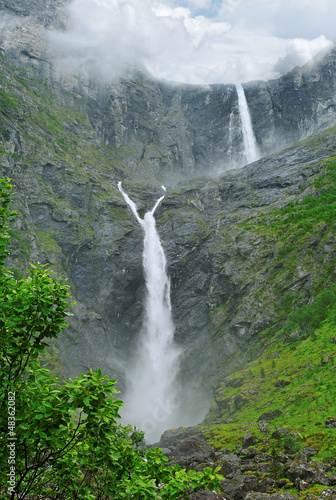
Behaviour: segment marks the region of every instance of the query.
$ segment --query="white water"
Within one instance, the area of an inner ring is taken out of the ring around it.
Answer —
[[[236,87],[238,98],[238,102],[241,121],[246,160],[247,164],[251,163],[260,159],[260,154],[257,145],[253,130],[250,114],[246,99],[244,90],[241,84],[237,84]]]
[[[164,195],[158,199],[152,210],[146,213],[143,220],[138,214],[136,205],[123,190],[120,181],[118,187],[126,202],[130,207],[136,219],[144,231],[143,268],[147,291],[145,302],[145,315],[138,348],[137,358],[128,370],[129,386],[124,397],[125,408],[123,414],[123,420],[146,432],[146,440],[151,443],[158,441],[163,431],[172,426],[177,426],[179,418],[178,406],[179,392],[176,376],[178,371],[180,350],[174,343],[174,326],[171,314],[170,295],[170,281],[166,271],[166,258],[155,225],[154,213],[163,199]]]
[[[228,151],[230,163],[232,166],[233,162],[232,158],[233,146],[233,119],[234,117],[233,112],[232,110],[230,114],[229,129],[229,149]]]

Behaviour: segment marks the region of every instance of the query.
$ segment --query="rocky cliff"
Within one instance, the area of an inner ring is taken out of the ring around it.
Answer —
[[[165,248],[172,285],[172,302],[177,341],[185,347],[183,379],[201,378],[215,387],[219,378],[254,356],[253,340],[260,331],[284,321],[285,311],[276,305],[286,293],[292,293],[298,306],[314,299],[316,279],[332,280],[328,266],[333,258],[335,246],[332,229],[320,225],[314,243],[303,245],[300,255],[289,263],[280,234],[269,231],[268,226],[282,207],[315,192],[314,181],[326,167],[323,161],[333,155],[335,150],[334,129],[314,141],[283,149],[324,130],[336,123],[336,49],[303,68],[297,68],[277,81],[248,83],[244,86],[258,144],[264,156],[262,160],[242,169],[231,169],[244,163],[243,143],[236,91],[233,85],[194,86],[178,85],[153,80],[141,70],[131,71],[126,76],[110,82],[96,75],[63,73],[59,50],[53,46],[47,31],[65,29],[68,21],[60,2],[36,2],[0,2],[1,13],[8,20],[1,33],[0,125],[1,169],[14,183],[13,204],[20,214],[12,231],[13,252],[8,264],[19,273],[31,260],[50,264],[58,273],[68,276],[77,303],[73,308],[74,316],[57,349],[70,375],[97,366],[123,383],[124,371],[142,322],[144,287],[141,259],[142,235],[117,188],[120,179],[142,211],[150,207],[163,181],[170,190],[157,213],[157,225]]]

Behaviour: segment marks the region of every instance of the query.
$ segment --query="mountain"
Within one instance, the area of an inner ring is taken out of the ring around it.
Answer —
[[[287,337],[299,346],[328,316],[312,327],[307,319],[288,321],[290,311],[301,311],[322,299],[327,289],[333,297],[335,254],[334,172],[336,111],[336,48],[274,81],[243,84],[251,115],[253,128],[262,159],[244,167],[244,148],[236,88],[232,85],[193,86],[157,81],[137,67],[110,81],[94,67],[88,72],[72,71],[62,66],[64,54],[51,35],[67,29],[68,21],[63,2],[19,1],[0,1],[0,7],[5,22],[0,39],[0,154],[1,176],[11,177],[14,188],[13,205],[19,214],[11,230],[12,252],[7,264],[19,275],[31,261],[50,264],[57,274],[68,277],[76,303],[70,325],[50,355],[57,369],[71,376],[98,365],[105,373],[117,378],[120,389],[125,389],[127,366],[136,348],[136,340],[142,324],[145,287],[141,261],[142,229],[132,217],[117,186],[120,179],[142,214],[153,206],[164,182],[168,192],[156,214],[157,226],[166,255],[171,283],[171,301],[177,341],[184,349],[180,375],[184,384],[196,384],[214,397],[218,404],[208,418],[211,424],[229,418],[224,402],[234,394],[225,395],[227,377],[245,378],[240,372],[249,366],[255,377],[257,359],[263,367],[277,334],[279,348]]]

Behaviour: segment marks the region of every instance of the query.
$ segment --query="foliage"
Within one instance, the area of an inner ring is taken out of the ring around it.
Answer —
[[[119,424],[121,401],[116,399],[115,381],[103,376],[101,370],[93,370],[72,380],[62,382],[47,369],[40,366],[39,354],[45,352],[46,340],[55,338],[62,329],[67,326],[66,318],[69,299],[68,284],[54,276],[42,265],[32,265],[27,276],[16,279],[11,271],[6,269],[4,263],[9,239],[7,230],[9,196],[11,186],[3,179],[0,188],[1,199],[0,214],[1,227],[0,240],[0,278],[1,282],[0,299],[1,308],[0,333],[0,379],[3,390],[0,396],[0,429],[4,452],[0,459],[0,495],[11,498],[34,498],[91,500],[96,499],[173,499],[188,498],[188,491],[218,487],[219,475],[207,467],[204,472],[186,471],[177,466],[172,468],[167,465],[167,459],[160,449],[147,449],[139,446],[144,434],[129,426],[124,427]]]
[[[281,463],[281,456],[280,454],[282,450],[281,434],[277,431],[274,433],[274,437],[271,441],[270,454],[271,458],[270,469],[271,475],[274,480],[278,480],[283,476],[284,472],[283,467]]]
[[[206,419],[208,426],[206,432],[208,439],[213,446],[229,448],[234,452],[236,443],[240,442],[247,431],[252,433],[264,443],[264,437],[259,429],[258,418],[266,411],[280,410],[279,415],[266,425],[271,429],[284,428],[297,431],[302,437],[290,432],[285,435],[282,440],[283,452],[293,454],[297,453],[305,446],[310,446],[319,451],[315,458],[322,459],[332,459],[335,442],[334,430],[325,428],[325,419],[334,414],[336,390],[335,352],[336,330],[336,302],[331,299],[334,295],[334,288],[323,290],[317,297],[314,303],[303,307],[304,311],[296,310],[296,318],[304,318],[304,322],[298,321],[295,326],[309,325],[308,334],[291,337],[288,333],[292,330],[293,322],[289,328],[290,321],[281,330],[274,328],[260,333],[258,341],[263,348],[261,356],[244,366],[243,370],[235,372],[235,376],[244,379],[244,384],[238,388],[226,387],[225,382],[218,390],[217,400],[232,398],[243,391],[250,392],[251,396],[239,410],[233,412],[230,403],[225,409],[221,408],[221,418],[228,423],[218,424],[218,406],[214,405]],[[284,387],[276,383],[281,379],[291,382]],[[268,377],[259,379],[262,368]],[[212,418],[217,422],[214,426]]]
[[[314,302],[291,312],[288,317],[284,331],[288,333],[299,327],[307,326],[310,331],[316,330],[328,316],[336,301],[336,287],[332,287],[324,290],[317,296]],[[335,317],[335,313],[333,313],[333,317]]]
[[[295,240],[301,234],[310,233],[314,233],[317,225],[323,222],[332,225],[336,220],[336,163],[332,161],[327,165],[323,174],[314,181],[313,185],[315,189],[315,193],[306,195],[301,202],[291,202],[274,214],[274,219],[270,227],[275,230],[281,228],[285,230],[283,234],[295,233]],[[295,249],[295,244],[290,244],[281,251],[285,255]]]

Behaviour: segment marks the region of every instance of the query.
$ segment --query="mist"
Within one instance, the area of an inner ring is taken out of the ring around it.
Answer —
[[[330,29],[325,32],[322,28],[330,26],[330,18],[335,17],[330,1],[324,0],[319,11],[311,0],[288,2],[284,8],[278,0],[249,0],[245,1],[229,0],[221,2],[202,0],[181,2],[167,0],[160,2],[145,0],[140,3],[135,0],[73,0],[68,7],[69,29],[65,32],[51,32],[50,38],[60,51],[63,69],[81,70],[90,68],[109,79],[117,77],[130,67],[139,66],[148,71],[153,77],[170,81],[196,84],[235,83],[276,78],[289,71],[295,66],[305,64],[321,50],[329,48],[333,45]],[[314,29],[302,28],[314,18],[320,21]],[[296,30],[292,27],[294,13]]]

